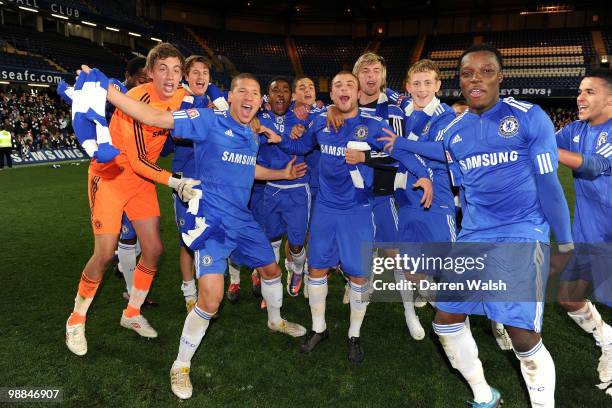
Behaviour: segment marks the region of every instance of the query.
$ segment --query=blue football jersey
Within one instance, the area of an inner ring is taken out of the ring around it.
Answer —
[[[452,121],[443,133],[443,141],[454,185],[461,187],[463,219],[459,239],[521,238],[549,242],[549,226],[541,209],[536,186],[536,175],[550,173],[558,168],[558,154],[553,123],[539,106],[506,97],[481,115],[466,112]]]
[[[434,98],[425,110],[418,111],[413,109],[411,104],[407,104],[404,109],[405,118],[404,123],[404,137],[414,141],[433,142],[441,140],[441,133],[456,116],[453,110],[447,105]],[[430,160],[417,156],[431,171],[430,175],[434,188],[433,201],[429,211],[449,213],[454,211],[454,200],[446,163]],[[399,206],[421,207],[420,201],[423,193],[420,189],[414,190],[411,186],[417,181],[417,177],[408,171],[404,165],[400,164],[395,184],[396,190],[395,197]]]
[[[354,144],[354,148],[370,148],[363,145],[370,146],[376,150],[382,150],[384,144],[375,139],[387,135],[381,129],[389,129],[388,125],[382,118],[373,116],[361,111],[355,117],[347,119],[337,133],[333,128],[326,127],[326,113],[317,116],[303,136],[296,141],[285,137],[279,146],[288,152],[298,154],[303,154],[308,152],[318,145],[321,152],[319,164],[319,191],[317,201],[329,208],[340,210],[349,210],[357,206],[368,205],[373,198],[372,190],[373,176],[373,169],[365,164],[351,165],[347,164],[345,160],[346,149],[350,142]],[[422,174],[426,175],[427,171],[424,167],[420,167]],[[407,153],[406,157],[413,155]]]
[[[203,196],[199,204],[207,218],[207,223],[217,223],[222,222],[229,225],[236,225],[253,219],[248,206],[254,179],[257,154],[259,147],[259,135],[255,134],[249,126],[238,123],[231,116],[229,112],[209,109],[190,109],[174,112],[174,128],[171,132],[173,136],[193,140],[196,164],[196,178],[202,181]]]
[[[308,171],[307,175],[309,180],[309,184],[311,188],[318,189],[319,185],[319,163],[321,154],[319,149],[316,148],[304,156],[308,167]],[[308,119],[308,123],[312,122],[316,116],[327,111],[327,107],[326,106],[322,108],[316,108],[311,109]]]
[[[175,141],[171,141],[171,137],[167,139],[171,142],[174,142],[174,155],[172,161],[172,173],[180,173],[186,177],[195,177],[195,165],[193,143],[191,140],[183,139],[179,139]],[[181,104],[179,110],[183,110],[191,108],[207,108],[210,99],[206,95],[202,96],[185,95]]]
[[[587,178],[574,170],[574,182],[576,197],[572,232],[576,242],[612,242],[612,177],[608,174],[602,174],[594,178]],[[557,132],[557,143],[560,148],[573,152],[588,155],[598,154],[612,161],[612,118],[605,123],[590,127],[586,121],[575,121]]]
[[[284,115],[277,115],[270,111],[266,111],[258,113],[258,118],[261,124],[269,128],[282,136],[289,136],[293,127],[298,124],[306,125],[307,120],[302,121],[294,114],[292,110],[288,110]],[[265,167],[272,169],[284,169],[292,158],[292,155],[289,155],[275,144],[262,143],[258,155],[257,163]],[[303,184],[308,182],[308,171],[305,176],[294,180],[277,180],[273,183],[284,185]],[[297,155],[296,160],[296,164],[305,162],[304,155]]]

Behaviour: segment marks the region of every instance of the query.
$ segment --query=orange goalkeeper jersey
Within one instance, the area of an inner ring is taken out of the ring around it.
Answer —
[[[169,132],[168,130],[146,125],[136,121],[118,109],[116,109],[112,117],[109,128],[113,144],[121,153],[108,163],[99,163],[93,159],[90,165],[90,172],[103,178],[114,178],[122,173],[130,172],[142,177],[166,185],[171,174],[156,164]],[[148,104],[156,108],[171,111],[178,110],[185,95],[184,89],[179,88],[173,97],[166,100],[160,100],[154,88],[153,83],[151,82],[135,87],[128,91],[127,95],[132,98]]]

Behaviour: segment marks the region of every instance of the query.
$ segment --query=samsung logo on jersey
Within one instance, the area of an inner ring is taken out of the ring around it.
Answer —
[[[224,151],[222,157],[222,161],[238,164],[256,166],[256,156],[252,156],[244,154],[232,153],[233,152]]]
[[[486,153],[478,155],[473,156],[463,160],[459,160],[460,167],[465,171],[481,167],[495,166],[501,164],[510,162],[514,162],[518,160],[518,153],[515,151],[508,152],[498,152]]]
[[[345,156],[346,148],[347,147],[338,146],[324,145],[324,144],[320,146],[321,153],[336,156]]]

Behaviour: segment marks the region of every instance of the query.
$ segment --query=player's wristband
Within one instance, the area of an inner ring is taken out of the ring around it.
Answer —
[[[567,253],[572,251],[576,248],[574,248],[574,244],[573,242],[569,242],[569,243],[560,244],[558,245],[558,249],[560,253]]]
[[[171,188],[175,190],[177,190],[178,189],[180,185],[180,181],[181,177],[179,174],[177,178],[174,174],[168,178],[167,185]]]

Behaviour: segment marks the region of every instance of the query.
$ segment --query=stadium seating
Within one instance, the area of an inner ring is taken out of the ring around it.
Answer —
[[[186,31],[185,25],[169,22],[159,22],[155,28],[157,33],[162,33],[165,40],[175,45],[185,56],[194,55],[201,55],[208,58],[209,54],[198,43],[191,34]],[[213,63],[211,74],[214,82],[223,89],[229,88],[230,82],[230,76],[224,71],[222,65]]]
[[[146,56],[146,50],[141,50],[145,53],[131,50],[131,48],[126,46],[121,45],[112,43],[104,43],[104,47],[110,52],[118,56],[123,60],[127,61],[137,56]]]
[[[384,57],[387,65],[387,86],[392,89],[398,91],[404,91],[402,85],[408,68],[410,56],[411,56],[415,42],[415,37],[396,37],[384,39],[381,43],[378,50],[379,54]]]
[[[443,89],[458,89],[457,60],[465,48],[471,45],[476,36],[481,36],[483,41],[497,47],[503,55],[505,63],[503,88],[541,87],[552,88],[575,88],[578,84],[580,77],[584,75],[588,64],[595,55],[590,32],[585,30],[525,30],[512,32],[499,32],[480,34],[451,35],[431,37],[426,48],[426,56],[434,60],[442,70]]]
[[[463,51],[478,39],[498,47],[505,59],[505,80],[502,86],[508,88],[539,87],[567,89],[576,87],[580,78],[593,61],[595,54],[590,31],[586,29],[568,30],[528,30],[509,32],[474,33],[428,36],[421,56],[434,60],[442,70],[443,89],[458,89],[457,60]],[[212,75],[214,82],[225,88],[229,87],[230,76],[238,72],[253,72],[265,84],[274,76],[294,76],[294,71],[288,55],[285,36],[225,31],[188,26],[170,22],[158,22],[153,30],[158,36],[173,43],[186,55],[198,54],[209,56],[209,51],[214,52]],[[75,37],[68,38],[55,32],[40,32],[24,26],[4,25],[0,28],[0,36],[19,50],[44,56],[71,72],[84,62],[99,67],[110,75],[121,77],[125,63],[136,54],[130,47],[109,43],[100,46],[86,39]],[[304,73],[315,78],[321,77],[328,78],[340,69],[351,69],[355,61],[368,45],[368,40],[346,37],[297,36],[294,40]],[[415,43],[415,37],[392,37],[381,40],[378,51],[387,61],[388,87],[402,91],[403,81]],[[30,62],[23,57],[4,57],[5,64],[55,70],[42,59],[31,57]],[[86,2],[90,8],[103,12],[111,6],[102,1]],[[602,36],[608,50],[612,50],[612,33],[602,29]],[[137,48],[136,53],[146,54],[147,50]]]
[[[226,57],[240,72],[248,72],[256,74],[261,82],[265,85],[273,76],[293,76],[293,70],[286,49],[285,38],[281,36],[249,33],[229,32],[191,27],[194,31],[216,55]]]
[[[42,55],[52,60],[70,72],[74,72],[84,63],[101,69],[111,76],[122,77],[126,60],[89,40],[77,37],[66,37],[54,32],[41,32],[21,26],[4,25],[0,30],[0,35],[19,50]]]
[[[353,65],[356,60],[364,51],[368,44],[368,40],[364,39],[353,39],[349,37],[296,37],[295,40],[297,51],[305,74],[314,77],[329,77],[342,69],[347,69],[352,70]]]
[[[601,32],[602,36],[606,49],[608,55],[612,55],[612,31],[610,30],[602,30]]]
[[[21,68],[42,70],[47,71],[52,71],[56,69],[53,67],[46,61],[43,58],[29,55],[23,55],[11,53],[0,52],[0,60],[2,61],[2,65],[14,68]]]
[[[135,2],[127,2],[119,0],[83,0],[79,3],[83,4],[93,12],[101,15],[107,18],[132,25],[144,28],[151,28],[151,24],[136,15],[135,9],[133,6]]]

